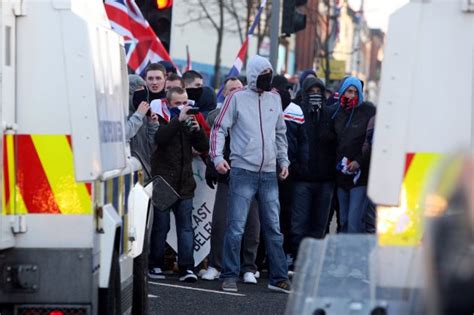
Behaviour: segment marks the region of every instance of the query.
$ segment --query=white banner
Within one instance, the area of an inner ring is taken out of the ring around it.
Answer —
[[[193,201],[194,210],[193,208],[192,220],[194,233],[194,255],[195,267],[206,258],[210,251],[210,242],[211,232],[212,214],[214,206],[216,190],[208,187],[205,180],[205,173],[206,165],[199,156],[193,160],[193,166],[194,178],[197,185]],[[167,236],[167,241],[176,253],[178,251],[175,218],[173,212],[171,212],[170,221],[170,230]]]

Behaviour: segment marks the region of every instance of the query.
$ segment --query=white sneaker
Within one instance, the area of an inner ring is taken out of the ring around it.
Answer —
[[[220,272],[216,269],[212,267],[208,267],[208,269],[201,275],[201,279],[206,280],[207,280],[211,281],[216,279],[219,278],[220,274]]]
[[[164,274],[161,269],[162,268],[153,268],[149,270],[148,274],[149,278],[154,279],[158,279],[162,280],[167,278],[165,276]]]
[[[243,279],[244,283],[251,284],[257,284],[257,280],[254,273],[250,272],[245,272],[243,276]]]

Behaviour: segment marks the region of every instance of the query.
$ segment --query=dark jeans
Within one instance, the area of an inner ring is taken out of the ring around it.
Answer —
[[[165,247],[167,235],[170,229],[170,210],[174,212],[176,223],[178,250],[178,264],[180,271],[191,270],[194,268],[193,246],[194,236],[192,224],[192,216],[193,204],[192,199],[178,200],[169,210],[162,211],[155,209],[151,238],[149,262],[149,267],[152,268],[158,267],[163,269],[164,265],[164,261]]]
[[[366,214],[369,200],[366,194],[367,189],[366,185],[349,189],[338,188],[337,192],[339,201],[340,213],[341,233],[365,233],[365,225],[364,221]]]
[[[335,184],[335,186],[333,196],[331,204],[326,233],[327,234],[331,233],[330,232],[330,226],[334,216],[335,216],[336,220],[336,232],[339,233],[340,231],[340,227],[339,208],[339,204],[337,194],[337,188]]]
[[[325,237],[334,188],[334,182],[322,182],[318,183],[302,182],[295,182],[293,188],[293,201],[291,227],[292,235],[292,248],[295,256],[299,246],[304,237],[321,238]]]
[[[209,257],[209,265],[221,271],[221,264],[223,251],[225,230],[227,223],[227,212],[228,202],[229,184],[218,182],[212,219],[211,246]],[[250,272],[256,273],[257,267],[255,263],[260,236],[260,223],[257,204],[254,199],[251,205],[246,224],[242,242],[241,269],[241,273]]]
[[[255,172],[233,167],[230,172],[230,185],[227,227],[224,239],[224,246],[221,279],[238,279],[240,272],[240,256],[241,242],[251,202],[255,198],[257,198],[261,224],[264,234],[265,242],[269,263],[269,278],[270,284],[274,285],[281,281],[288,280],[288,271],[285,254],[283,250],[283,237],[280,232],[279,223],[279,213],[280,209],[278,197],[278,185],[276,172]]]
[[[284,239],[283,247],[286,254],[291,252],[291,220],[292,202],[293,196],[292,189],[294,182],[291,178],[287,178],[284,182],[279,182],[279,188],[280,212],[280,230],[283,235]]]
[[[368,233],[372,233],[372,234],[376,232],[376,206],[369,198],[368,203],[368,205],[365,217],[365,231]]]

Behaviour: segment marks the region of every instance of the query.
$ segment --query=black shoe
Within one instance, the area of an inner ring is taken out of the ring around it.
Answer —
[[[186,270],[186,271],[181,273],[179,279],[179,281],[184,282],[192,283],[196,282],[198,278],[197,277],[194,273],[194,272],[190,270]]]
[[[268,287],[271,290],[285,293],[289,294],[291,291],[291,283],[287,280],[285,281],[281,281],[274,285],[269,284]]]

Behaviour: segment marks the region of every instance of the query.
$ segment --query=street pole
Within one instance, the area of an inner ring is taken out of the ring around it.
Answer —
[[[279,42],[280,18],[280,14],[281,0],[272,0],[271,16],[270,39],[271,43],[270,46],[270,62],[274,70],[275,75],[277,70],[278,56]]]

